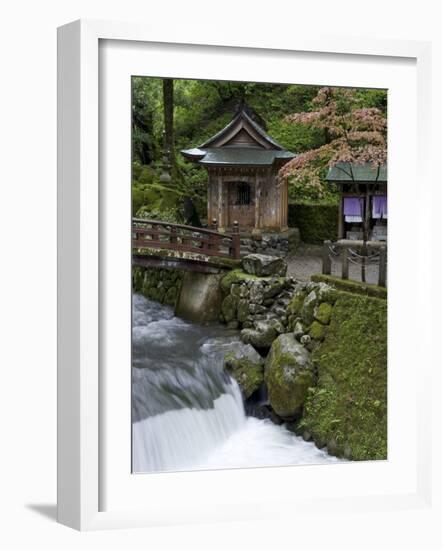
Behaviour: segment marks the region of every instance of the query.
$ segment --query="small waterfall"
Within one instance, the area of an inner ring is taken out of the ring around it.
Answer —
[[[337,460],[287,431],[284,427],[274,425],[269,421],[246,417],[239,387],[222,368],[225,353],[241,345],[238,336],[222,326],[198,326],[174,317],[172,309],[149,300],[139,295],[133,295],[132,379],[133,471],[137,473],[167,471],[326,462]]]
[[[213,408],[207,409],[188,408],[168,411],[145,419],[133,425],[133,467],[135,472],[142,472],[168,470],[192,469],[209,460],[213,449],[219,447],[236,431],[246,422],[241,396],[238,388],[232,385],[231,389],[214,400]]]

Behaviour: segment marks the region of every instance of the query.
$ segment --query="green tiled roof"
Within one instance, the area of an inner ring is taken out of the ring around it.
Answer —
[[[294,158],[294,154],[288,151],[274,150],[268,150],[256,148],[242,148],[227,147],[223,148],[194,149],[182,151],[184,157],[190,157],[197,158],[200,165],[251,165],[270,166],[278,159],[289,159]]]
[[[257,124],[251,118],[244,109],[235,115],[231,122],[203,144],[198,147],[181,151],[182,155],[188,160],[195,162],[203,166],[271,166],[276,163],[280,166],[295,157],[294,153],[286,150],[272,138]]]
[[[251,126],[255,129],[257,133],[275,149],[284,150],[284,147],[277,142],[270,136],[243,110],[242,110],[223,128],[199,147],[203,148],[207,148],[220,137],[225,134],[238,123],[239,120],[243,119]]]
[[[387,182],[387,165],[378,166],[374,166],[369,163],[363,164],[339,163],[335,166],[330,168],[326,177],[327,181],[336,182],[348,182],[352,181],[367,182]]]

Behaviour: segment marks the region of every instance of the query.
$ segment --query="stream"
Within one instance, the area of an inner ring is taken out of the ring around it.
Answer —
[[[310,443],[266,419],[262,420],[246,415],[240,390],[236,382],[223,369],[223,356],[229,351],[241,345],[237,331],[231,331],[221,325],[202,326],[190,323],[174,316],[173,309],[135,294],[133,298],[132,383],[133,473],[270,466],[335,462],[339,461]]]

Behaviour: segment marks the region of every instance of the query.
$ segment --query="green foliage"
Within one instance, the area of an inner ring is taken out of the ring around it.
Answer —
[[[309,244],[321,244],[326,240],[331,240],[333,241],[337,239],[338,223],[338,206],[327,204],[289,204],[288,217],[289,226],[299,228],[302,241]]]
[[[313,282],[324,282],[334,287],[339,290],[383,299],[387,299],[387,289],[376,285],[350,280],[344,280],[340,278],[329,275],[318,274],[310,276]]]
[[[387,302],[383,300],[340,292],[333,308],[332,318],[325,339],[313,353],[313,358],[318,370],[317,387],[310,389],[304,408],[304,414],[299,426],[300,430],[308,431],[320,448],[325,445],[335,454],[356,460],[387,459]]]
[[[184,197],[191,197],[201,219],[206,217],[207,189],[207,171],[195,164],[185,161],[179,153],[180,150],[198,146],[225,126],[231,119],[240,102],[245,101],[252,111],[254,119],[266,128],[270,135],[290,151],[300,153],[315,149],[326,143],[327,139],[324,131],[299,124],[288,123],[283,119],[290,114],[312,110],[312,101],[320,88],[314,86],[195,80],[174,80],[174,126],[176,161],[172,171],[172,181],[169,185],[176,193],[174,200],[163,188],[157,186],[161,172],[163,149],[164,114],[161,78],[132,77],[132,140],[133,162],[133,208],[134,214],[142,207],[152,211],[174,210],[178,219]],[[337,203],[337,193],[335,188],[327,184],[317,187],[306,181],[299,182],[289,177],[289,191],[291,199],[297,202],[318,202],[333,204]],[[358,99],[361,106],[375,106],[386,111],[386,92],[382,90],[358,90]]]

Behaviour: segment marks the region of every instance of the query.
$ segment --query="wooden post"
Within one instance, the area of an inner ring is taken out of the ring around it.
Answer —
[[[322,265],[322,273],[326,275],[330,275],[331,273],[331,261],[329,248],[331,245],[331,241],[327,240],[323,243]]]
[[[232,257],[235,259],[240,259],[240,242],[239,225],[237,221],[235,220],[233,224],[232,245],[231,251],[230,254],[234,256]]]
[[[387,264],[387,248],[383,246],[383,247],[380,248],[379,269],[378,280],[378,285],[384,287],[386,286]]]
[[[170,229],[170,243],[177,243],[177,229],[175,226],[171,226]]]
[[[223,219],[223,184],[222,177],[220,174],[218,177],[218,219],[219,227],[223,226],[224,217]]]
[[[259,177],[258,172],[255,177],[255,228],[259,228],[260,226],[260,188]]]
[[[218,243],[217,241],[217,237],[211,234],[210,234],[208,239],[209,241],[207,248],[210,250],[216,250],[217,248]],[[213,217],[211,225],[211,229],[214,231],[217,231],[217,219]]]
[[[348,279],[349,264],[348,261],[348,249],[345,247],[343,247],[342,254],[342,279]]]
[[[344,237],[344,221],[343,216],[344,218],[343,211],[343,204],[344,198],[341,191],[341,193],[339,207],[338,231],[338,239],[343,239]]]
[[[152,241],[156,242],[160,242],[160,238],[158,232],[158,227],[156,224],[152,223],[151,225],[152,233],[151,237]]]

